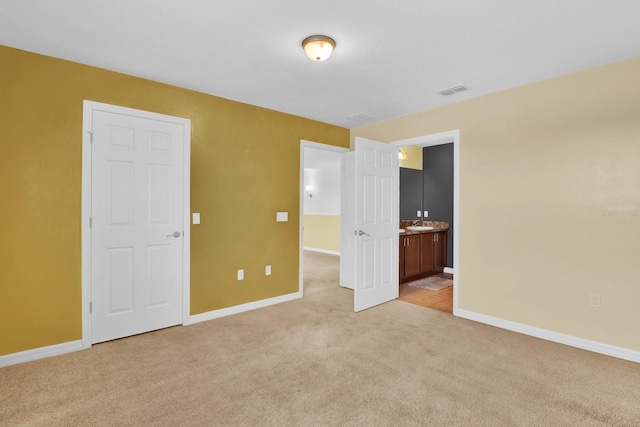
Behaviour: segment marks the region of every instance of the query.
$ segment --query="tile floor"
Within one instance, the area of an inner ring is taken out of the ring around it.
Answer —
[[[451,313],[453,312],[453,286],[437,291],[432,291],[415,288],[409,286],[405,283],[400,285],[399,292],[399,299],[403,301],[419,305],[441,311]],[[441,273],[436,276],[453,279],[453,275],[445,273]]]

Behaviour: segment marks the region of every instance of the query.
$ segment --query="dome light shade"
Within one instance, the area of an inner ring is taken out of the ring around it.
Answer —
[[[331,54],[336,45],[335,41],[329,37],[321,35],[316,35],[305,38],[303,41],[302,45],[308,57],[315,61],[325,61]]]

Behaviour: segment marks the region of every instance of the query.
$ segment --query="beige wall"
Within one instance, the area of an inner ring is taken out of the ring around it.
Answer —
[[[304,221],[303,246],[306,248],[313,248],[336,252],[340,251],[340,215],[326,215],[304,214]]]
[[[462,309],[633,350],[640,351],[640,156],[640,61],[639,57],[400,118],[353,129],[350,137],[361,136],[387,142],[456,129],[460,130],[460,151],[459,302]],[[590,293],[601,294],[601,308],[589,307]]]
[[[299,221],[300,139],[346,147],[349,142],[349,131],[343,128],[109,71],[0,46],[0,221],[3,225],[0,249],[0,355],[81,339],[81,211],[82,111],[84,99],[113,104],[191,119],[191,209],[202,214],[202,223],[191,228],[191,313],[196,314],[286,294],[297,292],[299,280]],[[289,211],[289,223],[275,223],[276,211]],[[236,281],[236,270],[245,268],[245,281]],[[273,275],[265,278],[264,269],[268,263],[273,266]]]

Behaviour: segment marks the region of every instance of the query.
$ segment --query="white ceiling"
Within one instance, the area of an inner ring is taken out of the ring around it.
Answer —
[[[297,0],[0,0],[0,44],[134,75],[349,128],[448,104],[512,87],[640,55],[640,0],[326,0],[316,2]],[[306,57],[300,44],[306,36],[322,33],[335,39],[338,47],[326,62],[313,62]],[[463,83],[473,88],[469,91],[444,98],[433,91]],[[359,113],[375,117],[368,121],[350,121],[344,117]]]

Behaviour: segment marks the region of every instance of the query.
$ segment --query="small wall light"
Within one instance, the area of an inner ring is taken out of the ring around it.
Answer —
[[[306,187],[305,185],[305,194],[309,195],[310,199],[312,197],[312,193],[311,186],[307,185]]]
[[[408,160],[408,156],[406,152],[400,151],[399,150],[398,157],[401,160]]]
[[[315,61],[325,61],[331,54],[336,45],[335,41],[329,37],[321,35],[316,35],[305,38],[302,43],[302,46],[309,58]]]

